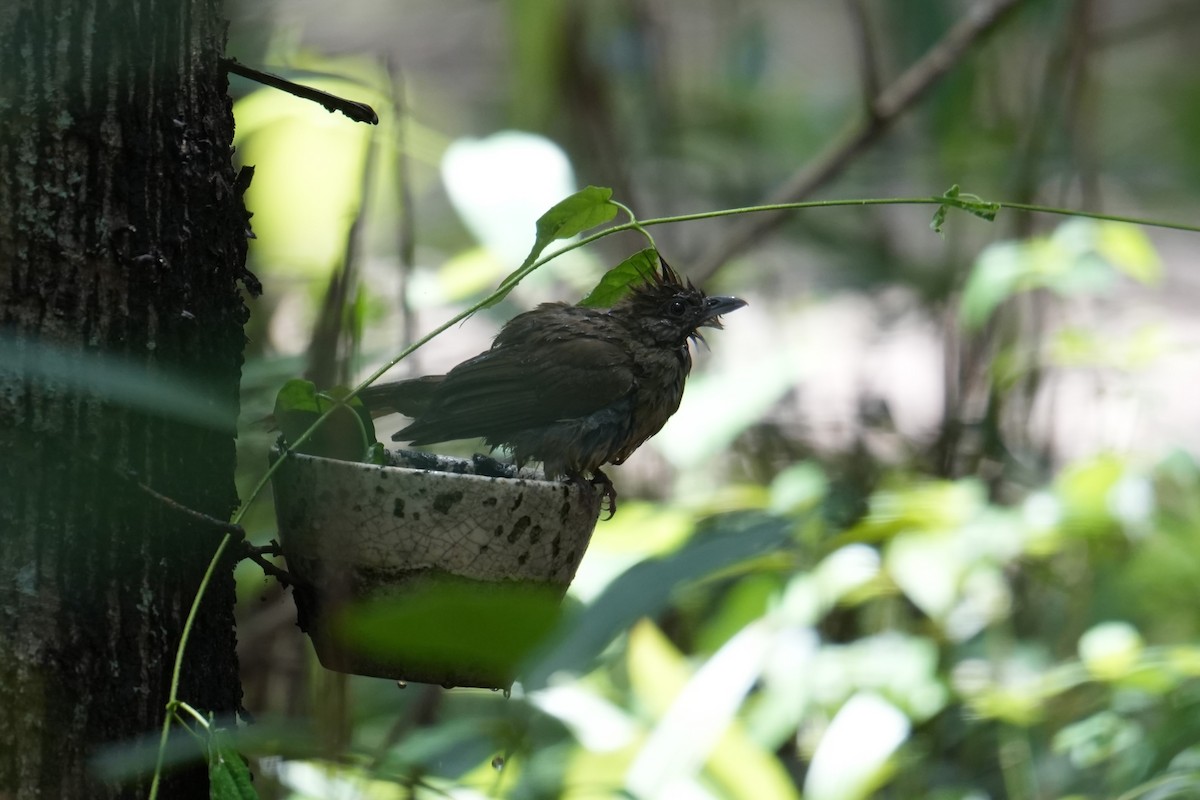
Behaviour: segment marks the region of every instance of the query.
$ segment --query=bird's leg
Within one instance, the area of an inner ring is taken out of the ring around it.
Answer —
[[[574,472],[568,471],[565,476],[565,481],[570,484],[589,491],[594,494],[599,486],[601,508],[603,508],[604,500],[608,501],[609,516],[605,519],[611,519],[615,513],[616,507],[616,498],[617,494],[610,479],[598,469],[594,469],[592,478],[586,478],[582,472]]]
[[[603,508],[604,500],[608,500],[608,508],[609,514],[606,519],[612,519],[617,509],[617,493],[611,479],[602,471],[598,468],[593,470],[593,476],[590,482],[593,487],[600,487],[601,495],[601,505]]]

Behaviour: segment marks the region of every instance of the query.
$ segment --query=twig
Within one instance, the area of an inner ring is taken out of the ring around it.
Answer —
[[[186,506],[171,498],[156,491],[131,474],[124,474],[123,477],[130,481],[148,495],[175,511],[205,523],[233,536],[237,540],[245,540],[245,531],[240,525],[214,517]]]
[[[354,121],[375,125],[380,121],[374,109],[368,104],[349,100],[324,91],[302,85],[272,74],[255,69],[239,63],[235,58],[220,59],[221,66],[227,71],[256,82],[272,87],[301,98],[320,104],[330,112],[338,111]]]
[[[911,107],[954,66],[975,42],[994,29],[1004,16],[1019,4],[1022,0],[981,0],[912,66],[878,94],[870,104],[867,115],[850,123],[824,151],[797,172],[764,201],[764,205],[795,202],[809,195],[839,173],[854,157],[880,137],[901,114]],[[692,277],[699,282],[707,280],[735,253],[782,222],[785,216],[778,213],[764,213],[746,217],[732,226],[723,238],[708,249],[691,270]]]
[[[262,556],[267,555],[278,555],[282,553],[282,549],[278,543],[272,540],[270,544],[261,547],[252,545],[248,542],[243,542],[242,551],[242,558],[249,559],[262,568],[266,575],[274,577],[284,586],[294,585],[299,583],[298,579],[285,570],[277,566]]]
[[[411,185],[411,175],[408,136],[409,108],[405,75],[395,57],[387,56],[386,63],[392,96],[396,151],[396,184],[400,213],[397,228],[398,276],[397,303],[401,318],[400,347],[407,347],[416,337],[416,319],[409,296],[415,263],[416,219],[415,202]]]

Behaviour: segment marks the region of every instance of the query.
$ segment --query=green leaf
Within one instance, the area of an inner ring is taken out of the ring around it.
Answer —
[[[494,305],[504,298],[515,285],[515,279],[521,278],[538,259],[545,248],[553,241],[571,237],[614,218],[619,209],[611,200],[612,190],[604,187],[589,186],[559,202],[541,216],[537,221],[535,243],[521,266],[506,277],[501,283],[505,290],[487,303],[485,307]]]
[[[534,249],[526,261],[532,261],[541,250],[552,241],[571,237],[581,232],[613,219],[619,208],[611,202],[612,190],[604,187],[589,186],[584,189],[564,199],[547,211],[536,223],[537,235]]]
[[[388,462],[386,449],[382,443],[375,441],[368,449],[364,462],[378,466],[386,466]]]
[[[251,774],[244,760],[236,750],[221,741],[222,737],[219,731],[214,731],[209,743],[210,753],[208,767],[211,800],[258,800],[258,795],[253,786]]]
[[[342,400],[350,391],[345,387],[334,387],[326,392],[318,392],[312,382],[300,379],[287,381],[277,395],[274,410],[274,418],[286,442],[295,442],[328,410],[335,409],[316,432],[297,448],[298,452],[349,461],[371,461],[370,449],[377,441],[369,412],[357,397],[347,403]]]
[[[1017,291],[1022,277],[1027,273],[1026,252],[1019,243],[1003,242],[990,245],[979,256],[967,280],[960,303],[960,318],[967,329],[976,330],[986,323],[995,309]]]
[[[554,673],[561,671],[583,671],[612,640],[643,616],[654,616],[665,607],[676,589],[732,565],[778,549],[787,541],[794,527],[794,521],[754,514],[723,520],[721,529],[694,538],[679,551],[667,557],[647,560],[633,566],[609,584],[596,600],[578,616],[564,620],[551,647],[529,666],[521,680],[527,691],[543,687]]]
[[[586,307],[609,308],[629,293],[633,286],[644,282],[658,270],[659,257],[655,248],[646,248],[632,255],[615,267],[606,272],[598,284],[578,305]]]
[[[429,570],[392,588],[388,594],[346,608],[332,625],[341,644],[354,651],[395,667],[396,673],[427,682],[430,676],[439,676],[437,683],[454,683],[464,675],[497,687],[510,685],[517,665],[554,629],[560,614],[561,589],[553,585],[526,581],[484,582]]]
[[[930,225],[931,229],[940,236],[944,238],[943,227],[949,206],[944,202],[937,207]],[[957,198],[959,191],[959,186],[955,183],[941,196],[946,199]]]
[[[1112,222],[1105,222],[1100,224],[1096,234],[1095,248],[1097,253],[1119,271],[1143,284],[1155,285],[1160,281],[1162,273],[1162,264],[1151,242],[1142,229],[1136,226]]]
[[[318,412],[315,384],[310,381],[299,379],[292,379],[287,381],[277,394],[274,411],[277,421],[280,415],[295,412]]]
[[[959,185],[955,184],[942,195],[943,203],[939,205],[931,222],[931,228],[941,236],[948,208],[956,208],[988,221],[994,221],[996,215],[1001,207],[1000,203],[985,201],[977,195],[966,193],[961,193]]]
[[[940,236],[944,238],[943,225],[944,225],[947,212],[947,206],[943,204],[938,206],[934,214],[930,224],[931,229]]]
[[[1062,224],[1049,236],[1043,236],[1017,242],[1002,242],[991,245],[980,254],[965,287],[960,308],[961,319],[967,328],[976,329],[983,325],[1000,304],[1019,292],[1042,288],[1051,290],[1059,295],[1099,294],[1113,290],[1121,273],[1148,285],[1157,282],[1161,274],[1161,265],[1154,250],[1142,232],[1128,225],[1084,219],[1073,219]]]

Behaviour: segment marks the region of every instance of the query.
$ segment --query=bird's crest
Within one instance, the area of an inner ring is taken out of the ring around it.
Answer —
[[[668,263],[659,253],[658,255],[660,270],[647,277],[647,283],[651,285],[667,286],[692,291],[695,287],[690,279],[684,280]]]

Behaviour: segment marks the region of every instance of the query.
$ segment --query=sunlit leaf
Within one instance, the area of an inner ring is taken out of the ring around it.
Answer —
[[[911,728],[907,717],[892,705],[874,693],[864,692],[855,695],[844,704],[828,727],[815,752],[804,783],[804,796],[810,800],[860,800],[869,796],[886,779],[886,766],[893,753],[908,737]]]
[[[379,128],[356,124],[340,116],[332,116],[322,107],[271,88],[259,87],[239,99],[233,108],[237,119],[236,145],[239,158],[248,164],[288,166],[259,169],[245,196],[247,205],[254,210],[253,226],[257,234],[254,255],[275,272],[303,273],[314,277],[325,274],[343,258],[347,234],[362,201],[364,155],[373,135],[386,140],[395,135],[386,111],[391,100],[379,90],[378,70],[365,66],[363,59],[351,57],[321,58],[307,51],[295,54],[291,76],[315,88],[368,103],[385,114]],[[371,180],[386,181],[390,171],[379,168]]]
[[[759,676],[771,643],[771,631],[761,622],[751,624],[738,633],[693,674],[680,653],[652,623],[643,620],[631,634],[628,656],[630,679],[641,703],[660,719],[627,773],[627,786],[639,797],[662,796],[663,790],[704,773],[723,789],[721,797],[749,800],[767,797],[784,799],[798,796],[787,774],[777,760],[746,736],[735,715],[744,697]]]
[[[702,652],[713,652],[745,626],[764,615],[774,599],[780,595],[783,585],[781,577],[774,574],[754,574],[737,581],[724,596],[715,612],[706,618],[697,637],[696,648]]]
[[[583,231],[613,219],[618,211],[617,205],[611,202],[612,190],[608,188],[589,186],[556,204],[537,220],[535,243],[520,267],[504,279],[503,284],[522,274],[537,261],[546,247],[553,241],[572,237]],[[492,300],[488,305],[493,305],[501,300],[512,289],[511,285],[505,292]]]
[[[1081,660],[1086,668],[1095,676],[1103,680],[1115,680],[1125,677],[1136,667],[1144,647],[1144,643],[1136,628],[1126,622],[1104,622],[1092,627],[1080,637],[1078,647]]]
[[[611,202],[612,190],[605,187],[590,186],[566,198],[551,208],[537,221],[535,246],[530,255],[530,261],[552,241],[571,237],[614,218],[618,210],[617,206]]]
[[[876,492],[871,498],[869,513],[845,535],[847,539],[865,541],[883,541],[901,532],[920,531],[946,531],[960,527],[973,518],[986,506],[986,498],[983,486],[976,481],[968,479],[960,481],[922,481],[914,484]]]
[[[1149,238],[1141,227],[1115,222],[1103,222],[1096,232],[1095,250],[1117,269],[1131,278],[1145,284],[1153,285],[1160,281],[1162,274],[1162,263]]]
[[[1106,535],[1115,532],[1117,523],[1112,503],[1112,492],[1127,471],[1124,460],[1114,455],[1103,455],[1092,459],[1074,463],[1062,471],[1055,482],[1055,492],[1062,504],[1063,518],[1062,527],[1064,532],[1075,535],[1092,536]]]
[[[597,285],[578,305],[586,307],[608,308],[614,305],[628,293],[633,286],[643,283],[658,270],[658,252],[653,248],[647,248],[632,255],[615,267],[606,272]]]

